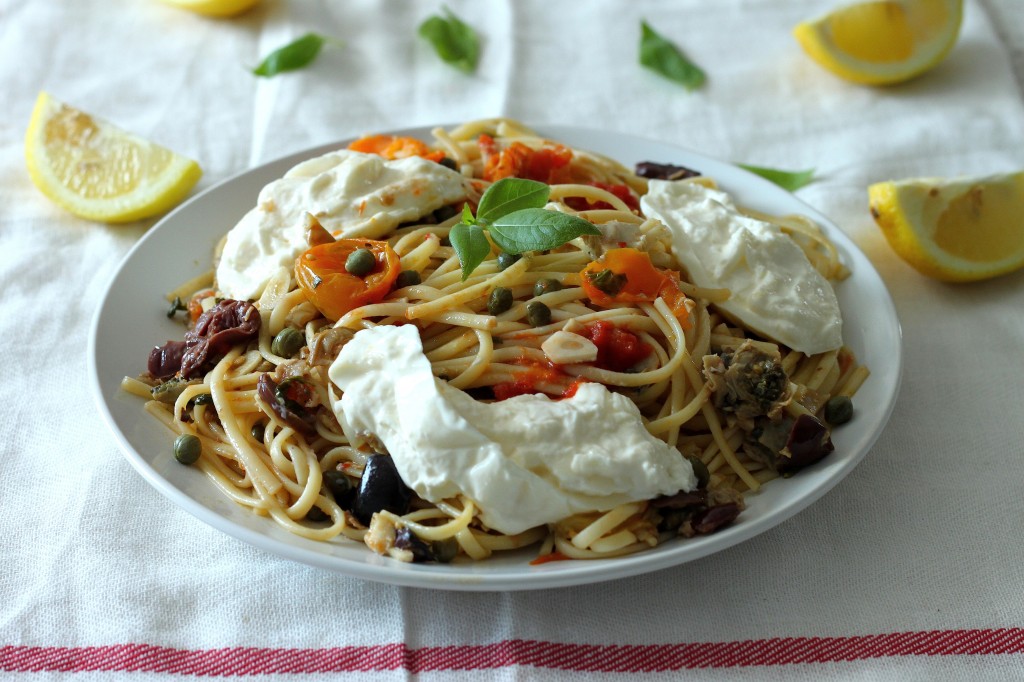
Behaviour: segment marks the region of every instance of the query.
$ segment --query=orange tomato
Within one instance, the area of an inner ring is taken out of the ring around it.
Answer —
[[[382,300],[391,290],[400,270],[399,257],[387,242],[362,239],[342,239],[313,247],[302,253],[296,261],[294,270],[297,282],[308,300],[327,318],[335,321],[353,309]],[[369,249],[376,259],[375,267],[363,277],[350,274],[345,267],[348,256],[359,248]]]
[[[371,135],[359,139],[349,144],[348,149],[364,153],[376,154],[390,160],[414,156],[418,156],[436,162],[441,161],[445,156],[444,151],[433,151],[423,142],[415,138],[387,135]]]
[[[609,249],[600,260],[589,263],[580,273],[583,289],[589,299],[598,306],[606,307],[626,303],[651,302],[661,296],[685,329],[690,327],[688,299],[678,288],[678,274],[672,271],[656,268],[651,262],[648,254],[633,248]]]
[[[569,164],[572,159],[572,151],[566,147],[553,143],[536,150],[520,142],[513,142],[499,151],[492,137],[482,134],[478,139],[478,145],[485,160],[483,179],[492,182],[508,177],[523,178],[551,184],[575,182],[571,175]]]

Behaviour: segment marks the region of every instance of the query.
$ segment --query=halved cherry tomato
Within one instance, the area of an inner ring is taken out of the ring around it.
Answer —
[[[624,202],[630,210],[635,212],[639,210],[639,201],[626,184],[612,184],[600,182],[588,182],[584,183],[609,192]],[[592,202],[581,197],[570,197],[564,202],[576,211],[591,210],[612,209],[611,203],[602,201]]]
[[[588,264],[580,274],[582,286],[587,296],[594,304],[604,307],[625,303],[652,302],[660,296],[672,310],[684,329],[688,329],[690,325],[688,299],[678,288],[678,276],[675,272],[656,268],[651,262],[648,254],[633,248],[618,248],[607,251],[601,259]]]
[[[296,261],[294,270],[297,282],[308,300],[329,319],[338,320],[346,313],[356,308],[382,300],[390,291],[401,269],[399,257],[387,242],[363,239],[340,239],[334,242],[313,247],[302,253]],[[361,248],[369,249],[377,259],[374,268],[367,274],[361,277],[348,273],[345,266],[348,255]]]
[[[347,149],[360,152],[379,155],[389,160],[417,156],[436,162],[441,161],[445,156],[444,151],[433,151],[423,142],[415,138],[387,135],[371,135],[359,139],[351,143]]]
[[[484,158],[483,179],[493,182],[508,177],[523,178],[551,184],[573,182],[569,166],[572,156],[572,150],[562,145],[551,143],[536,150],[520,142],[513,142],[499,151],[493,138],[485,134],[478,137],[478,145]]]
[[[652,348],[641,340],[637,335],[626,329],[619,328],[608,320],[599,320],[593,323],[586,325],[580,333],[591,340],[598,347],[598,356],[593,366],[603,369],[619,372],[623,372],[635,366],[649,356],[652,352]]]

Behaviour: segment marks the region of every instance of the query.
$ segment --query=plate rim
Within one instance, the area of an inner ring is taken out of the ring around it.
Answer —
[[[544,137],[559,141],[574,137],[613,138],[622,143],[636,142],[656,146],[714,166],[727,166],[752,187],[782,196],[820,224],[832,240],[858,262],[858,269],[867,266],[868,273],[853,272],[873,280],[882,295],[876,315],[885,317],[895,341],[889,377],[881,377],[892,384],[879,411],[877,427],[863,439],[856,454],[845,459],[818,485],[768,514],[725,529],[696,543],[682,541],[662,552],[647,551],[607,560],[554,562],[538,566],[518,566],[512,571],[487,571],[487,561],[458,565],[476,568],[470,572],[452,571],[450,565],[441,570],[414,570],[431,564],[409,565],[372,554],[362,561],[354,561],[302,546],[281,543],[268,534],[243,526],[207,507],[171,483],[131,443],[109,406],[99,367],[98,342],[107,305],[115,284],[139,252],[180,214],[228,186],[268,172],[272,168],[296,163],[344,146],[352,137],[291,152],[232,174],[186,200],[154,224],[123,257],[106,284],[90,326],[86,351],[91,391],[100,414],[132,467],[153,487],[180,508],[206,524],[234,538],[284,558],[361,579],[401,586],[454,590],[490,591],[543,589],[595,583],[644,574],[697,560],[749,540],[792,518],[828,493],[863,460],[887,426],[898,398],[903,378],[903,335],[892,296],[866,254],[833,221],[799,197],[736,165],[670,142],[634,134],[583,127],[551,124],[530,127]],[[452,128],[452,123],[387,130],[384,134],[426,136],[434,127]],[[222,494],[208,481],[212,493]],[[151,420],[140,408],[139,417]]]

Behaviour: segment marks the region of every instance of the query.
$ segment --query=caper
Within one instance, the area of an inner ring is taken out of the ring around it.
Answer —
[[[213,399],[211,393],[202,393],[193,398],[193,404],[198,406],[199,405],[209,405],[213,404]]]
[[[422,280],[419,272],[415,270],[403,270],[398,275],[395,281],[395,288],[397,289],[420,284]]]
[[[271,352],[282,357],[289,358],[295,355],[305,344],[305,337],[303,333],[292,327],[284,327],[274,338],[271,344]]]
[[[534,301],[527,305],[527,320],[532,326],[537,327],[546,325],[551,322],[551,309],[546,305],[538,301]]]
[[[166,314],[167,318],[173,318],[175,314],[179,311],[187,311],[187,306],[181,301],[180,297],[176,296],[172,302]]]
[[[592,285],[597,289],[611,296],[615,296],[620,292],[627,282],[627,275],[620,273],[614,273],[611,269],[606,269],[596,273],[590,272],[586,274]]]
[[[843,424],[851,420],[853,416],[853,406],[852,401],[848,396],[842,395],[837,395],[832,397],[826,402],[825,407],[824,414],[826,421],[833,425],[838,425]]]
[[[370,273],[374,268],[376,264],[376,258],[372,252],[366,248],[359,248],[352,252],[347,258],[345,264],[345,268],[348,273],[358,277],[362,277]]]
[[[513,297],[512,293],[508,288],[502,287],[496,287],[491,293],[488,299],[487,307],[490,315],[498,315],[505,312],[510,309],[513,303]]]
[[[438,163],[443,166],[452,170],[459,170],[457,162],[449,157],[445,156]]]
[[[453,538],[448,538],[443,540],[434,541],[430,543],[431,554],[435,560],[441,563],[449,563],[457,556],[459,549],[459,543]]]
[[[540,296],[544,294],[561,290],[563,288],[561,282],[552,278],[546,278],[538,280],[535,284],[533,292],[535,296]]]
[[[434,219],[438,224],[446,222],[461,212],[455,205],[446,205],[434,211],[433,214]]]
[[[262,443],[264,440],[266,424],[262,421],[254,422],[250,430],[250,434],[255,441]]]
[[[182,464],[187,465],[193,464],[199,459],[202,447],[199,438],[190,434],[181,434],[175,439],[173,449],[176,460]]]
[[[521,259],[521,254],[512,254],[503,252],[498,255],[497,259],[499,270],[503,271]]]
[[[710,480],[710,473],[708,468],[700,458],[695,456],[687,458],[691,464],[695,476],[697,480],[697,488],[702,489],[706,488]]]
[[[355,486],[347,475],[341,471],[331,469],[323,473],[323,485],[331,494],[338,505],[346,509],[350,508],[356,492]]]

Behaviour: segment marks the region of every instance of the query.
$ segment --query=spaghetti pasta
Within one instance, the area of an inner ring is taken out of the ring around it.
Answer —
[[[378,257],[372,276],[390,277],[390,283],[331,318],[318,309],[327,284],[313,296],[291,267],[271,271],[251,307],[259,319],[258,332],[213,350],[215,333],[196,331],[219,322],[224,296],[212,274],[188,283],[172,294],[189,300],[185,355],[209,341],[209,356],[195,368],[172,357],[175,347],[157,348],[148,374],[124,380],[124,390],[149,399],[145,408],[175,433],[196,436],[203,446],[197,466],[229,498],[301,536],[325,542],[344,537],[401,560],[482,560],[494,553],[535,544],[544,558],[608,558],[643,550],[673,537],[710,533],[733,521],[743,508],[743,498],[787,469],[793,425],[808,418],[828,430],[823,414],[830,399],[851,397],[869,374],[846,347],[808,356],[756,334],[715,306],[730,298],[729,289],[693,285],[673,253],[667,226],[643,214],[639,202],[650,182],[613,160],[547,140],[515,121],[494,118],[436,131],[430,149],[465,179],[464,197],[386,231],[375,227],[374,249],[393,251],[398,266]],[[556,399],[571,397],[582,383],[597,383],[632,400],[644,428],[694,467],[698,488],[579,513],[517,533],[498,532],[480,520],[484,502],[461,494],[432,501],[413,494],[400,505],[379,504],[365,516],[366,497],[395,495],[374,490],[364,473],[388,448],[371,433],[354,440],[338,420],[343,392],[327,375],[342,348],[361,330],[394,325],[415,326],[434,376],[484,403],[540,392]],[[551,249],[502,260],[497,246],[469,273],[448,238],[467,205],[474,210],[489,185],[505,177],[528,178],[551,186],[546,209],[583,218],[601,234],[577,237]],[[836,250],[812,221],[800,216],[777,217],[746,210],[744,214],[775,225],[798,244],[818,272],[832,281],[847,274]],[[602,287],[596,275],[615,249],[629,249],[657,279],[657,290],[630,293],[633,272],[609,272],[628,288]],[[557,333],[569,333],[594,354],[591,360],[554,363]],[[488,297],[499,288],[511,296],[505,309],[489,308]],[[370,292],[370,279],[346,273],[348,285]],[[713,179],[699,176],[675,181],[714,187]],[[293,353],[280,340],[287,332],[302,343]],[[757,401],[742,392],[750,381],[760,381]],[[779,391],[766,398],[765,384],[777,378]],[[327,280],[322,271],[314,271],[314,288]],[[395,269],[416,274],[398,279]]]

